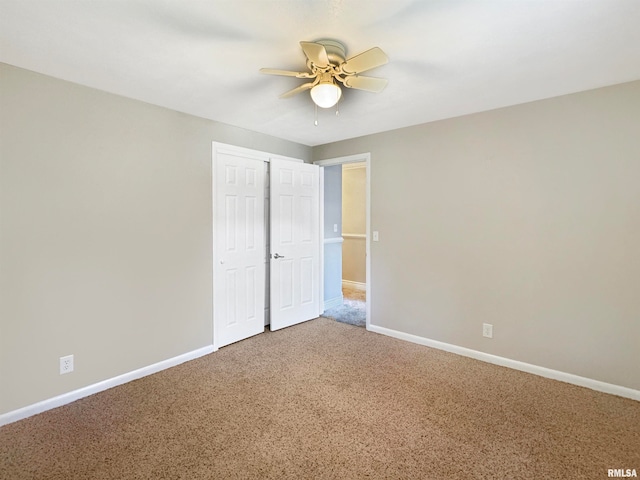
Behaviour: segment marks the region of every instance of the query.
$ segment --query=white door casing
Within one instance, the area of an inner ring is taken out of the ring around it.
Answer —
[[[276,330],[318,317],[320,312],[320,243],[319,166],[301,163],[294,163],[278,159],[271,159],[270,168],[270,236],[271,250],[270,273],[270,329]]]
[[[265,324],[265,244],[265,162],[261,159],[239,153],[214,150],[215,174],[213,182],[214,194],[214,309],[214,348],[218,348],[262,332]]]
[[[264,294],[265,298],[265,313],[264,320],[265,328],[270,322],[270,314],[269,310],[270,304],[270,164],[265,161],[265,172],[264,191],[265,204],[264,208],[265,236],[264,261],[265,265],[265,290]]]

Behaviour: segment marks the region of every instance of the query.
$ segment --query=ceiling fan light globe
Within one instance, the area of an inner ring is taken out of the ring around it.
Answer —
[[[341,97],[341,91],[340,87],[333,83],[320,83],[312,88],[310,92],[312,99],[316,105],[322,108],[330,108],[337,104]]]

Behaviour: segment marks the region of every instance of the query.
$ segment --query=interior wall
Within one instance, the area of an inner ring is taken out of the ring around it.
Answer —
[[[343,180],[342,185],[342,222],[344,242],[342,262],[343,280],[360,284],[366,284],[366,162],[343,164],[342,169]]]
[[[324,302],[337,301],[341,303],[342,299],[342,170],[340,165],[322,167],[324,172],[324,297]]]
[[[634,389],[640,389],[640,321],[640,187],[640,80],[629,83],[353,139],[314,148],[314,161],[365,152],[371,152],[371,200],[372,230],[380,231],[380,241],[371,243],[372,281],[371,324]],[[493,339],[482,338],[482,322],[493,324]]]
[[[305,146],[124,98],[0,63],[0,345],[0,414],[5,413],[212,344],[212,281],[211,142],[217,141],[311,161],[311,149]],[[71,354],[75,355],[75,372],[59,376],[58,357]]]

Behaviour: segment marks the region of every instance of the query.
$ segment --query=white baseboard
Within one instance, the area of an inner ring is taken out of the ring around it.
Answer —
[[[324,311],[337,307],[343,304],[344,303],[344,299],[342,294],[340,294],[340,295],[331,299],[324,301]]]
[[[342,285],[343,287],[347,287],[354,288],[359,290],[366,291],[366,283],[357,282],[343,279],[342,281]]]
[[[430,347],[494,364],[568,383],[598,391],[640,401],[640,390],[637,390],[584,377],[506,358],[454,345],[402,332],[370,324],[367,330],[414,343]]]
[[[134,380],[153,374],[166,369],[211,353],[215,350],[213,346],[207,346],[139,369],[54,397],[4,414],[0,415],[0,426],[8,424],[54,408],[59,407],[85,397]]]

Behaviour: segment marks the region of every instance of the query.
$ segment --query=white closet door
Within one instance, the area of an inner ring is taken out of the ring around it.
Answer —
[[[270,159],[270,246],[271,250],[270,271],[270,319],[271,331],[296,324],[319,316],[320,303],[319,292],[320,269],[319,214],[319,167],[315,165],[299,163],[276,159]]]
[[[214,342],[218,348],[265,331],[265,244],[265,165],[263,161],[240,154],[218,152],[216,160],[214,231],[215,244],[214,273],[214,315],[215,321]]]

